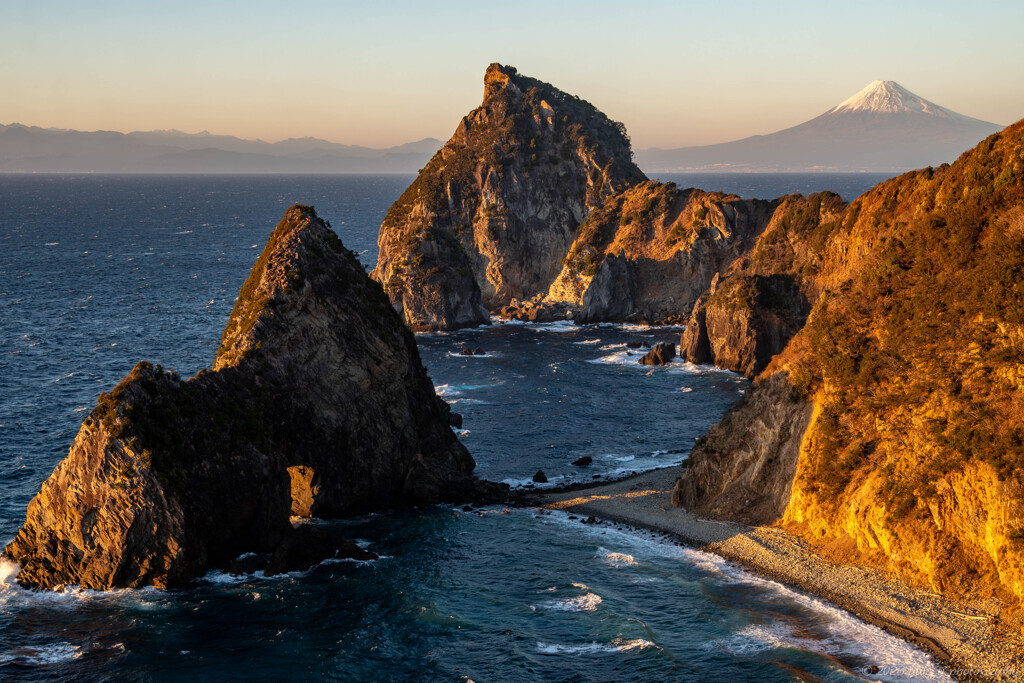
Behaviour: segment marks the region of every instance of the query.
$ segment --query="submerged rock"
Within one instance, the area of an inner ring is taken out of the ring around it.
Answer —
[[[348,559],[363,561],[378,559],[377,554],[365,550],[352,541],[331,530],[310,524],[301,524],[294,529],[275,549],[264,570],[266,576],[305,570],[328,559]]]
[[[536,483],[547,483],[548,479],[543,470],[538,470],[533,477],[532,481]]]
[[[583,456],[570,463],[574,466],[582,467],[591,465],[593,461],[591,456]]]
[[[497,498],[506,487],[473,479],[474,460],[450,430],[450,409],[436,394],[419,358],[415,342],[379,286],[366,276],[359,261],[309,207],[296,205],[287,210],[242,288],[223,335],[214,366],[185,381],[172,372],[142,361],[109,393],[104,393],[84,422],[70,450],[29,505],[25,524],[3,554],[22,566],[17,579],[22,585],[44,587],[70,583],[93,589],[180,585],[245,553],[269,554],[295,536],[288,518],[293,514],[330,517],[440,502]]]

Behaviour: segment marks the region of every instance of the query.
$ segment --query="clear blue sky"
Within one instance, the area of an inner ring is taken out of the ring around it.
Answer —
[[[630,9],[621,1],[475,2],[216,2],[0,0],[0,122],[92,130],[144,130],[172,128],[274,140],[310,135],[344,143],[387,146],[430,136],[447,139],[463,115],[480,103],[484,68],[497,60],[588,100],[627,126],[637,147],[714,143],[777,130],[818,115],[876,79],[894,80],[918,95],[964,114],[1006,125],[1024,116],[1024,2],[1018,0],[899,2],[895,1],[649,2]]]

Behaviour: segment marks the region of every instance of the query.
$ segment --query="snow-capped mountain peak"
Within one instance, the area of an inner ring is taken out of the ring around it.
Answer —
[[[884,113],[917,112],[945,118],[957,118],[955,113],[916,95],[893,81],[876,80],[828,112],[828,114],[864,111]]]

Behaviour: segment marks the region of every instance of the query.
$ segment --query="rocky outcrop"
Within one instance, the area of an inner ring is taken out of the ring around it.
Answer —
[[[564,259],[562,269],[543,300],[544,305],[566,308],[578,323],[639,321],[656,322],[685,322],[693,306],[715,277],[726,272],[754,246],[762,232],[770,225],[780,205],[778,201],[742,200],[735,196],[690,189],[680,190],[674,184],[649,181],[614,195],[587,218]]]
[[[725,285],[715,288],[697,303],[680,341],[681,353],[691,362],[699,364],[712,363],[720,367],[738,372],[749,378],[757,376],[803,326],[810,309],[809,302],[792,277],[784,273],[767,276],[757,275],[741,276],[728,279]]]
[[[583,295],[581,312],[576,317],[576,321],[581,324],[613,320],[617,321],[626,320],[635,313],[637,305],[637,280],[634,263],[626,259],[624,253],[620,256],[610,254],[605,257]]]
[[[632,162],[629,141],[622,125],[612,121],[588,103],[541,81],[521,75],[513,68],[493,63],[486,71],[482,105],[462,119],[455,133],[384,217],[379,237],[380,256],[372,277],[379,281],[412,329],[451,329],[488,323],[488,311],[496,311],[513,302],[545,294],[561,268],[561,262],[585,217],[612,194],[646,179]]]
[[[803,438],[813,410],[813,404],[793,388],[784,373],[778,373],[757,385],[727,413],[723,419],[698,441],[685,464],[685,469],[672,494],[672,504],[692,509],[705,516],[731,519],[751,524],[771,524],[781,518],[789,502]]]
[[[19,583],[46,588],[69,583],[95,589],[180,585],[244,553],[269,554],[294,535],[290,514],[332,517],[422,504],[499,496],[502,488],[472,479],[473,460],[451,431],[448,405],[438,398],[420,362],[414,339],[379,286],[367,278],[360,263],[309,207],[293,206],[274,231],[240,293],[225,330],[213,368],[186,380],[143,361],[108,394],[87,417],[68,454],[29,505],[25,523],[3,554],[20,565]]]
[[[718,282],[718,292],[753,275],[769,276],[771,266],[794,281],[812,306],[804,326],[766,368],[742,403],[702,440],[677,485],[673,500],[712,516],[781,525],[811,542],[818,550],[845,563],[866,563],[886,568],[911,583],[948,595],[999,598],[1014,612],[1024,600],[1024,493],[1019,476],[1024,460],[1024,322],[1019,273],[1024,272],[1024,125],[1022,121],[989,138],[949,166],[912,172],[883,183],[844,208],[826,211],[827,200],[807,203],[764,234],[743,264]],[[713,306],[699,308],[689,346],[696,354],[704,344],[718,361],[715,337],[730,339],[731,349],[750,348],[739,331],[742,320],[716,335],[709,321]]]
[[[676,355],[675,344],[671,343],[659,343],[637,361],[643,365],[665,365],[672,362]]]
[[[681,355],[695,364],[711,363],[754,378],[804,325],[813,303],[822,289],[819,276],[829,238],[837,229],[846,204],[834,193],[824,192],[805,197],[794,195],[781,198],[767,226],[749,249],[712,280],[708,289],[694,306],[681,339]]]

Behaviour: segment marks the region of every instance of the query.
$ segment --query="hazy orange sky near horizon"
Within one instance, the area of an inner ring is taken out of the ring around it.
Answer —
[[[439,6],[414,2],[368,3],[300,1],[286,7],[271,2],[142,4],[111,0],[89,3],[6,0],[0,37],[0,122],[83,130],[181,130],[269,140],[308,136],[381,148],[429,137],[448,139],[461,117],[481,102],[483,69],[495,60],[584,98],[627,126],[636,148],[708,144],[776,131],[816,117],[876,79],[894,80],[918,95],[960,113],[1004,125],[1024,117],[1024,60],[1020,57],[1019,34],[1024,25],[1024,4],[1016,0],[828,3],[812,2],[679,2],[625,9],[620,3],[598,1],[501,5],[455,2]]]

